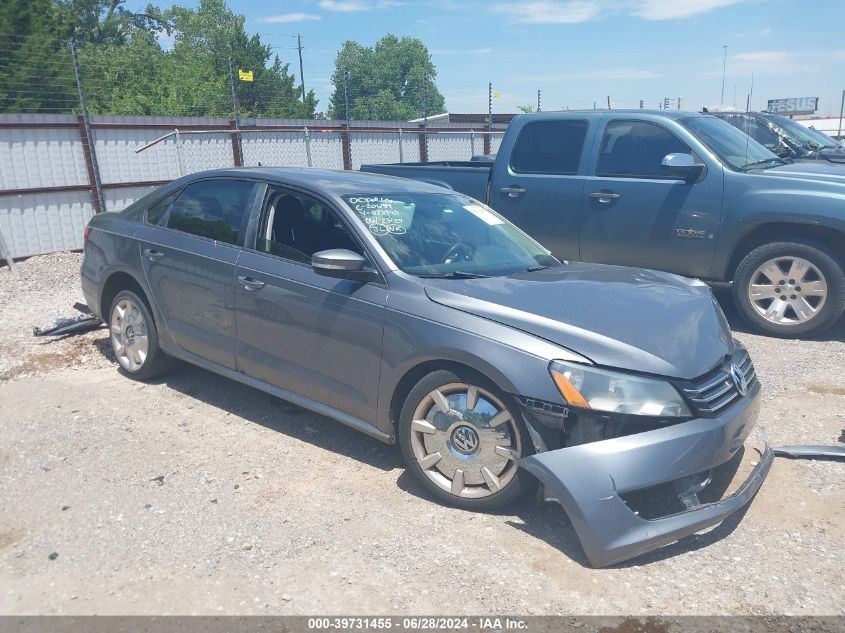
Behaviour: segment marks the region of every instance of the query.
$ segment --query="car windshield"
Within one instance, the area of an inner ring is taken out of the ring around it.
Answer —
[[[415,276],[453,278],[483,276],[502,276],[561,264],[549,252],[515,226],[488,207],[471,198],[456,193],[414,193],[392,194],[368,193],[342,197],[349,206],[364,222],[374,237],[400,269]]]
[[[732,169],[741,171],[753,168],[764,168],[786,163],[765,147],[744,133],[723,120],[710,116],[698,116],[683,119],[679,122],[688,129],[727,165]]]
[[[785,116],[774,114],[763,114],[765,118],[780,127],[804,147],[816,146],[820,148],[833,147],[841,147],[834,139],[819,131],[805,126]]]

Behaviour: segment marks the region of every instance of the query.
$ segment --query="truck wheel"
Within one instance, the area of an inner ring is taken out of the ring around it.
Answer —
[[[130,290],[123,290],[118,293],[112,302],[109,314],[110,341],[121,372],[132,379],[143,381],[157,376],[169,367],[169,359],[159,347],[154,320],[144,300]]]
[[[465,509],[485,511],[503,506],[514,501],[535,485],[533,477],[518,467],[517,460],[533,452],[530,438],[516,411],[515,403],[487,380],[473,372],[439,370],[426,375],[411,391],[404,402],[398,423],[398,436],[407,469],[432,495],[442,502]]]
[[[739,311],[754,328],[766,334],[782,337],[795,337],[819,334],[837,321],[845,308],[845,275],[839,262],[819,246],[798,242],[777,242],[759,246],[744,257],[737,268],[734,277],[734,298]]]

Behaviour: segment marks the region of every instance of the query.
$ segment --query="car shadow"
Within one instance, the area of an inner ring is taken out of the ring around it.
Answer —
[[[737,309],[730,290],[726,288],[713,288],[713,292],[727,319],[732,331],[747,334],[761,336],[767,336],[754,330],[741,315]],[[810,337],[808,339],[822,342],[829,341],[845,342],[845,314],[832,327],[819,335]]]
[[[388,445],[327,417],[313,412],[254,388],[181,361],[174,361],[173,367],[159,377],[146,382],[152,385],[164,385],[202,404],[211,406],[237,417],[318,447],[353,459],[384,471],[389,471],[401,466],[401,459],[395,446]],[[110,360],[116,363],[108,338],[95,341],[96,348]]]

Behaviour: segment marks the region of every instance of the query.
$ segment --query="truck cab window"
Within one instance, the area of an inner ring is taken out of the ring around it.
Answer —
[[[690,149],[673,134],[661,126],[649,122],[626,120],[615,120],[608,123],[603,134],[596,169],[596,176],[608,176],[642,178],[664,178],[661,165],[664,157],[671,153],[691,153]]]
[[[511,157],[511,167],[514,172],[524,173],[568,175],[577,174],[588,125],[587,120],[550,120],[527,123],[522,129],[515,143]]]

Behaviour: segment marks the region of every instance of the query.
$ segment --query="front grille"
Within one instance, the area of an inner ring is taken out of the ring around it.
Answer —
[[[711,417],[719,414],[742,397],[735,384],[731,374],[731,366],[735,364],[744,377],[749,391],[756,384],[757,378],[750,356],[745,348],[739,348],[728,362],[695,381],[681,385],[681,389],[693,406],[698,416]]]

